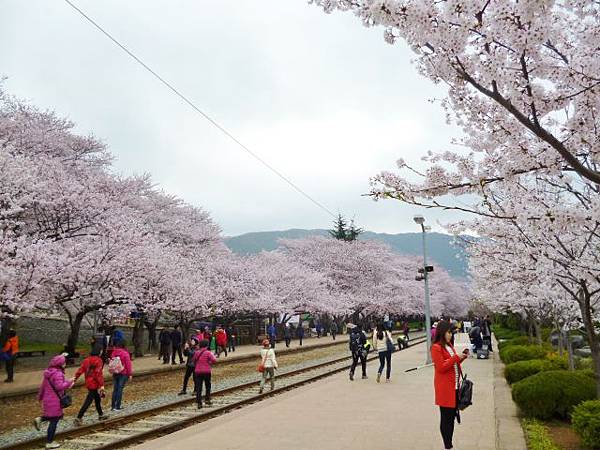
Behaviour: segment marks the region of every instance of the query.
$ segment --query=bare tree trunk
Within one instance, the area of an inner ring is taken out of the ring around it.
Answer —
[[[68,315],[70,327],[70,331],[67,340],[65,351],[72,355],[74,354],[77,346],[82,322],[87,312],[84,310],[76,313],[74,317],[68,311]]]
[[[154,319],[155,320],[149,321],[151,320],[145,320],[144,323],[148,331],[148,346],[147,350],[150,352],[155,352],[157,348],[157,338],[156,331],[158,323],[159,316]]]
[[[564,337],[564,341],[566,344],[568,359],[568,367],[570,371],[574,371],[576,369],[575,368],[572,345],[567,331],[565,331],[560,335]]]
[[[135,319],[133,331],[133,335],[132,339],[134,347],[134,357],[140,357],[144,356],[143,349],[143,340],[144,322],[142,318],[137,318],[139,319]]]
[[[600,380],[599,376],[600,372],[600,344],[598,340],[598,336],[595,330],[593,321],[590,295],[584,280],[580,283],[582,287],[579,293],[579,303],[582,315],[584,326],[586,330],[591,352],[591,356],[594,364],[597,395],[600,398]]]
[[[542,333],[540,321],[534,318],[532,321],[534,328],[536,336],[536,340],[537,344],[541,346],[542,344]]]

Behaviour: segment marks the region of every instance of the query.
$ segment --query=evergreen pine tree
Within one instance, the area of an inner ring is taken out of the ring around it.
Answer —
[[[329,234],[333,237],[339,240],[347,240],[347,224],[345,220],[340,213],[337,218],[334,222],[334,228],[331,230],[329,230]]]
[[[364,229],[356,227],[354,220],[352,220],[350,226],[350,227],[346,232],[346,236],[345,240],[348,241],[352,241],[356,240],[361,233],[363,233]]]

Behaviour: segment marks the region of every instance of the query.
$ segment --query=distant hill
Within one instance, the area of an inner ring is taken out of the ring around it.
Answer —
[[[268,251],[276,249],[278,245],[277,241],[281,238],[293,239],[316,235],[329,236],[328,231],[323,229],[308,230],[304,229],[292,229],[283,231],[271,231],[247,233],[242,235],[226,238],[224,243],[234,252],[240,254],[255,254],[264,250]],[[467,278],[467,261],[461,250],[451,244],[454,237],[439,233],[427,233],[427,240],[428,258],[445,268],[452,277]],[[408,233],[394,234],[376,233],[367,231],[360,235],[360,239],[369,240],[378,240],[386,243],[395,251],[402,254],[422,255],[422,238],[421,233]]]

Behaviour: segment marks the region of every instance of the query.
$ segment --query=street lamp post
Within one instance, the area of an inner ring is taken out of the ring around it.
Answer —
[[[431,358],[430,351],[431,345],[431,328],[430,305],[430,298],[428,280],[427,260],[426,237],[426,231],[431,228],[424,226],[425,218],[422,216],[418,215],[414,217],[414,222],[421,226],[422,230],[423,252],[423,272],[425,291],[425,323],[427,343],[426,364],[431,364]]]

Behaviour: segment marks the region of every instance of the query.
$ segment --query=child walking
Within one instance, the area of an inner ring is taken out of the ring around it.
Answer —
[[[109,417],[102,412],[101,399],[105,396],[103,370],[103,362],[101,358],[99,349],[92,349],[91,355],[84,359],[80,367],[75,374],[75,382],[83,373],[88,393],[74,422],[74,426],[80,426],[84,415],[93,401],[100,420],[105,420]]]

